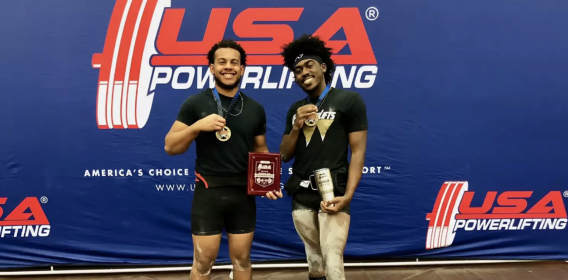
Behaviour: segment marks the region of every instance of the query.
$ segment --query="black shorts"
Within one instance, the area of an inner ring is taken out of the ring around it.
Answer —
[[[191,230],[194,235],[212,235],[221,234],[224,228],[227,233],[234,234],[240,234],[254,232],[256,224],[256,196],[248,196],[246,186],[218,186],[206,188],[203,182],[199,179],[196,183],[192,205],[191,220]]]

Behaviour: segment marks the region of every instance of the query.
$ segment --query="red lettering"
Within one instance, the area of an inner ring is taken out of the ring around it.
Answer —
[[[184,15],[186,9],[166,9],[163,18],[159,31],[156,44],[158,49],[162,54],[169,55],[192,54],[206,54],[212,46],[223,38],[230,14],[231,8],[214,8],[211,12],[205,33],[202,41],[179,41],[177,40]]]
[[[235,19],[233,23],[233,31],[239,38],[262,39],[273,39],[269,41],[265,40],[236,40],[248,53],[247,65],[281,65],[283,60],[280,54],[282,45],[291,42],[294,38],[294,31],[289,25],[281,23],[275,24],[269,24],[265,22],[298,21],[304,8],[250,8],[241,12]],[[208,65],[206,54],[213,45],[224,38],[231,11],[231,8],[214,8],[211,12],[203,39],[199,41],[178,41],[179,32],[184,15],[186,9],[166,9],[157,39],[156,45],[160,55],[153,56],[150,63],[155,66],[198,65]],[[358,8],[340,8],[314,32],[333,49],[333,58],[336,64],[376,64],[376,59],[370,43]],[[343,27],[347,40],[339,40],[331,41],[332,37]],[[352,54],[344,55],[335,55],[348,45]]]
[[[534,206],[524,213],[528,205],[526,199],[531,197],[533,191],[509,191],[501,193],[497,200],[498,207],[496,205],[490,213],[490,211],[494,204],[497,192],[489,191],[481,207],[471,207],[471,204],[474,192],[465,192],[464,196],[459,208],[460,214],[456,215],[456,219],[509,219],[532,218],[566,218],[567,214],[561,193],[557,191],[550,192],[535,204]],[[552,206],[548,206],[551,202]]]
[[[481,207],[471,207],[471,203],[473,199],[475,192],[464,192],[463,199],[459,207],[459,212],[462,214],[478,214],[485,213],[489,212],[494,202],[498,192],[493,191],[487,192],[487,194]]]
[[[547,213],[545,214],[551,213],[554,209],[555,218],[567,218],[566,209],[560,191],[553,191],[550,192],[532,207],[527,213],[530,214],[542,214]],[[550,203],[552,203],[552,206],[546,206]]]
[[[333,55],[334,63],[341,64],[377,64],[376,59],[372,48],[363,22],[359,12],[358,8],[339,8],[319,29],[314,32],[314,36],[319,36],[322,40],[326,41],[328,47],[332,48],[334,54],[338,53],[348,44],[351,51],[351,55]],[[331,41],[331,39],[342,27],[346,36],[346,40]]]
[[[520,213],[524,211],[527,206],[527,201],[523,198],[528,198],[532,196],[533,191],[506,191],[500,195],[497,201],[500,206],[494,207],[492,213],[506,214],[516,213]],[[504,207],[506,206],[514,206],[512,207]],[[520,199],[513,199],[515,198],[522,198]]]
[[[237,41],[249,54],[276,54],[280,52],[282,45],[289,43],[294,39],[294,31],[289,25],[283,24],[254,24],[254,22],[287,21],[298,21],[303,11],[303,8],[249,8],[240,13],[236,18],[233,24],[233,29],[236,35],[241,38],[271,38],[271,41]],[[278,63],[282,63],[282,58],[280,57]]]
[[[8,198],[0,198],[0,205],[2,205],[6,203],[7,199]],[[3,214],[3,209],[4,208],[0,207],[0,218]]]
[[[25,225],[48,225],[49,222],[37,198],[35,197],[27,197],[2,221],[0,221],[0,226]],[[0,204],[5,204],[8,198],[0,198]],[[0,207],[0,217],[3,213],[3,211]],[[26,213],[26,211],[30,208],[31,213]],[[33,215],[34,219],[30,220]]]

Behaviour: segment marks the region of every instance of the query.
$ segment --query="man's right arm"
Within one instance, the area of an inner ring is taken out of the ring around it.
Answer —
[[[295,154],[296,144],[305,119],[310,115],[317,113],[317,108],[314,104],[309,104],[301,107],[296,111],[294,106],[291,107],[287,115],[285,129],[283,138],[280,147],[280,151],[282,158],[283,162],[288,162],[294,158]],[[294,118],[294,113],[297,115]]]
[[[185,153],[192,143],[200,133],[199,122],[194,123],[190,126],[189,126],[182,122],[176,120],[168,133],[165,138],[165,150],[168,155],[176,155]]]
[[[282,158],[283,162],[288,162],[294,158],[296,145],[298,138],[300,129],[293,126],[289,133],[284,135],[280,146],[280,151]]]
[[[193,96],[184,101],[180,109],[176,120],[165,138],[165,150],[168,155],[176,155],[185,153],[195,139],[199,134],[201,130],[200,123],[194,116],[192,111],[194,99]]]
[[[294,106],[289,108],[287,115],[285,119],[285,129],[284,133],[279,150],[282,157],[283,162],[288,162],[294,158],[295,148],[299,133],[299,129],[295,129],[293,123],[293,110]]]

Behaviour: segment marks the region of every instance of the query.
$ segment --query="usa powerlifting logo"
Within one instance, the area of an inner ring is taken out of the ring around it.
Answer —
[[[117,0],[110,20],[102,53],[93,54],[91,67],[99,69],[96,118],[99,129],[143,129],[149,118],[157,85],[170,85],[172,89],[209,88],[214,86],[214,79],[209,71],[206,54],[215,43],[225,38],[226,29],[232,27],[235,35],[247,41],[238,41],[248,53],[248,66],[242,79],[241,87],[259,89],[290,89],[294,83],[293,74],[282,66],[281,46],[295,39],[294,30],[286,22],[298,22],[305,8],[248,8],[238,14],[230,26],[231,8],[212,8],[202,41],[178,41],[184,16],[190,17],[191,13],[182,8],[170,8],[171,0]],[[359,8],[338,8],[325,22],[315,23],[313,35],[317,35],[335,50],[334,61],[338,64],[334,77],[334,87],[339,80],[343,88],[369,88],[373,86],[378,69],[376,61]],[[367,21],[375,21],[378,17],[378,9],[371,7],[364,12]],[[345,35],[346,40],[330,40],[341,29]],[[351,54],[336,54],[347,47]],[[347,69],[344,65],[353,65]]]
[[[49,236],[51,228],[50,223],[41,205],[47,203],[48,201],[47,197],[42,197],[39,199],[36,197],[26,197],[21,201],[13,199],[9,201],[8,197],[0,197],[0,238],[6,238],[10,237],[17,238],[40,237],[45,237]]]
[[[444,183],[439,192],[432,211],[425,216],[429,223],[426,241],[426,249],[449,247],[453,242],[458,230],[473,231],[487,230],[491,231],[538,230],[564,230],[568,221],[562,193],[558,191],[549,192],[541,198],[533,205],[529,205],[527,199],[533,197],[533,191],[507,191],[500,193],[493,191],[487,192],[481,206],[477,207],[471,206],[476,192],[468,190],[468,182],[462,181],[450,181]]]

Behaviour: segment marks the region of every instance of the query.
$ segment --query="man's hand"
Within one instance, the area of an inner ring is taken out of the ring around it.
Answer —
[[[294,124],[294,128],[297,129],[301,129],[303,126],[305,121],[310,115],[317,114],[318,110],[316,106],[312,104],[308,104],[298,108],[298,109],[296,113],[296,118]]]
[[[323,212],[332,214],[337,212],[343,209],[346,205],[350,203],[351,199],[347,197],[343,196],[338,196],[340,197],[336,197],[329,201],[325,202],[321,201],[321,207]]]
[[[268,192],[266,197],[271,200],[277,200],[278,198],[282,198],[283,196],[281,190],[277,191],[279,192]],[[264,196],[263,197],[264,199]]]
[[[210,115],[198,121],[198,126],[201,131],[218,131],[222,129],[225,125],[226,123],[225,119],[220,116],[216,114],[210,114]]]

